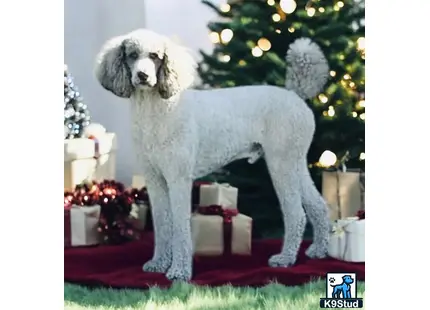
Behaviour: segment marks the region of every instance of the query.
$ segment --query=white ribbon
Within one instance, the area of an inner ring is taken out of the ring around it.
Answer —
[[[344,239],[344,243],[345,242],[342,253],[340,256],[342,260],[345,260],[348,247],[349,246],[347,242],[348,242],[347,238],[344,238],[344,237],[346,233],[346,227],[355,222],[359,220],[361,220],[357,217],[349,217],[341,220],[337,220],[333,226],[332,231],[332,235],[336,237],[337,238],[338,246],[338,251],[342,250],[342,243]]]

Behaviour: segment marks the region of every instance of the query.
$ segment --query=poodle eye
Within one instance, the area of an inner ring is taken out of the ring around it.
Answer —
[[[154,59],[158,58],[158,54],[156,53],[150,53],[149,56],[150,59],[154,60]]]
[[[138,53],[137,52],[133,52],[128,55],[129,58],[134,60],[138,58]]]

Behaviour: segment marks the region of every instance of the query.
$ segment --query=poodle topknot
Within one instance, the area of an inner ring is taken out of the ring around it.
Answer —
[[[166,273],[167,279],[191,280],[193,251],[190,229],[191,205],[191,190],[193,180],[208,174],[237,159],[247,158],[250,164],[264,156],[282,210],[285,230],[282,251],[269,259],[269,265],[275,267],[287,267],[295,263],[299,247],[302,239],[307,215],[314,229],[314,240],[306,253],[309,257],[320,258],[326,257],[330,227],[327,205],[315,187],[309,173],[306,156],[315,131],[315,120],[312,112],[303,99],[314,97],[325,84],[328,76],[328,64],[320,48],[308,38],[300,38],[290,45],[286,58],[288,65],[285,88],[270,86],[246,86],[209,90],[191,90],[196,71],[196,64],[187,49],[173,42],[166,37],[145,29],[139,29],[125,35],[113,38],[103,46],[97,58],[95,72],[97,79],[104,88],[117,96],[131,99],[132,132],[137,158],[137,171],[145,176],[152,207],[155,238],[154,258],[144,264],[143,270]]]

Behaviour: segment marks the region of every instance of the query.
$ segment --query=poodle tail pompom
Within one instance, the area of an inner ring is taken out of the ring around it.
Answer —
[[[327,61],[322,51],[319,46],[308,38],[299,38],[293,42],[290,46],[286,56],[287,65],[286,82],[286,89],[294,91],[303,99],[308,99],[316,96],[326,83],[329,69]]]

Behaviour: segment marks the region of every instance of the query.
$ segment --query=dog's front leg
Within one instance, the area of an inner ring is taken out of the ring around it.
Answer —
[[[172,236],[172,216],[169,201],[167,186],[165,179],[161,175],[157,176],[147,177],[147,187],[149,196],[151,203],[151,208],[155,241],[154,257],[143,265],[143,270],[149,272],[156,272],[165,273],[171,265],[172,259],[172,250],[171,246]]]
[[[191,197],[192,179],[177,179],[175,180],[168,181],[170,204],[172,211],[173,217],[172,221],[173,225],[172,230],[172,264],[166,275],[167,279],[174,280],[187,281],[191,279],[192,275],[192,263],[193,255],[191,233],[191,226],[190,222],[191,214]]]

